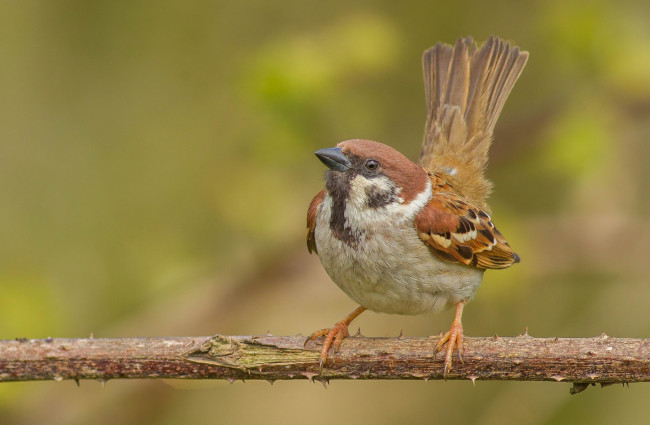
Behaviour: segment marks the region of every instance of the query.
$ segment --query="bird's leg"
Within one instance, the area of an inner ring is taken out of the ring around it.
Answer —
[[[337,352],[342,341],[345,337],[349,336],[348,327],[351,322],[367,308],[361,306],[356,309],[344,319],[336,323],[333,328],[326,328],[315,332],[305,341],[305,345],[309,342],[321,336],[325,336],[325,339],[322,345],[320,360],[320,367],[321,369],[326,360],[329,349],[333,347],[335,353]]]
[[[451,326],[450,330],[441,337],[436,346],[436,352],[441,351],[445,343],[447,344],[444,369],[443,374],[445,378],[452,367],[452,358],[455,345],[458,351],[459,358],[462,363],[463,339],[463,329],[461,321],[461,318],[465,301],[457,302],[457,306],[455,318]]]

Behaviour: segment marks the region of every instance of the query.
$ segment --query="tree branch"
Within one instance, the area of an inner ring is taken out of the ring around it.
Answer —
[[[443,355],[433,356],[436,338],[371,338],[359,336],[346,338],[337,356],[331,355],[319,374],[319,346],[313,343],[303,348],[304,336],[228,336],[218,335],[213,337],[52,339],[0,341],[0,382],[37,380],[143,378],[184,378],[241,380],[315,379],[325,382],[331,379],[442,379]],[[608,384],[650,381],[650,339],[611,338],[605,335],[594,338],[535,338],[525,335],[517,337],[466,338],[463,362],[455,357],[454,366],[446,379],[538,381],[574,382],[573,392],[579,392],[592,383]]]

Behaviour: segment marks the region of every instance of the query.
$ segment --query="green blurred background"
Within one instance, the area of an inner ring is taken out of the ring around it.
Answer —
[[[97,337],[231,334],[305,334],[338,321],[356,306],[327,278],[316,257],[306,254],[304,220],[307,204],[323,184],[324,169],[312,151],[357,136],[387,143],[416,159],[426,118],[419,57],[428,46],[470,34],[480,41],[495,33],[530,51],[530,59],[498,122],[488,175],[496,183],[491,205],[499,227],[522,258],[522,263],[506,271],[488,272],[477,297],[464,312],[467,335],[518,335],[527,327],[533,336],[650,336],[648,248],[650,244],[650,34],[647,1],[433,2],[262,1],[230,2],[18,1],[1,0],[0,11],[0,338]],[[104,388],[95,381],[0,384],[0,424],[225,423],[358,423],[573,424],[577,422],[647,424],[650,385],[614,386],[569,396],[569,384],[471,382],[332,382],[328,389],[306,382],[214,382],[110,381]],[[354,322],[369,336],[430,335],[447,328],[453,319],[451,311],[433,316],[405,317],[366,313]]]

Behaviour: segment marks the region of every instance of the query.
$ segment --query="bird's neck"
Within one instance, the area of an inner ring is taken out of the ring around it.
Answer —
[[[348,182],[332,181],[328,177],[327,193],[324,199],[321,211],[323,224],[327,223],[333,236],[351,246],[357,245],[363,238],[368,237],[377,232],[382,232],[388,229],[399,227],[412,220],[415,216],[428,202],[431,198],[432,194],[430,181],[425,185],[424,189],[409,201],[405,201],[400,195],[400,190],[387,187],[383,190],[378,189],[381,185],[367,186],[362,190],[354,185],[354,179]]]

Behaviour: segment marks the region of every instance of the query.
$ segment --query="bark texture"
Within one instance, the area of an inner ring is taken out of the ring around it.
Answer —
[[[443,355],[434,356],[433,351],[437,337],[419,338],[373,338],[358,336],[347,338],[336,356],[331,354],[323,368],[319,371],[319,345],[311,343],[304,347],[305,336],[231,336],[218,335],[211,337],[48,339],[28,340],[24,339],[0,341],[0,381],[140,378],[178,378],[243,380],[314,379],[325,382],[331,379],[442,379]],[[605,335],[593,338],[536,338],[524,335],[516,337],[494,337],[466,338],[462,363],[455,355],[454,366],[446,379],[538,381],[574,382],[572,392],[579,392],[591,384],[650,382],[650,339],[611,338]]]

